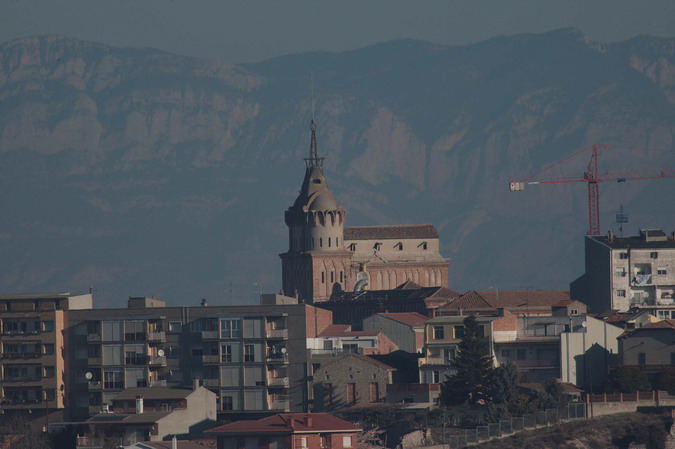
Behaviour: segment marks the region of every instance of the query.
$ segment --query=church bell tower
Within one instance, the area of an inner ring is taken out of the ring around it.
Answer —
[[[294,203],[285,213],[285,221],[289,229],[289,248],[287,252],[280,255],[282,262],[282,281],[284,294],[288,296],[298,296],[300,302],[309,303],[325,301],[335,292],[344,290],[353,283],[348,279],[350,269],[351,253],[344,248],[344,229],[346,217],[346,211],[338,205],[327,185],[323,169],[324,158],[318,156],[316,134],[316,125],[312,119],[310,128],[311,132],[309,157],[305,159],[306,165],[305,175],[297,198]]]

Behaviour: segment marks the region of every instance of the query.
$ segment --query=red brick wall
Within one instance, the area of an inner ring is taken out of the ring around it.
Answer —
[[[333,319],[331,311],[307,305],[306,308],[306,320],[307,338],[315,338],[330,325],[333,324]]]

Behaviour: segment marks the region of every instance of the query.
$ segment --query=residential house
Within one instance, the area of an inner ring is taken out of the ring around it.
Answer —
[[[356,425],[338,418],[328,413],[295,413],[293,414],[279,414],[254,421],[236,421],[209,430],[206,434],[217,436],[217,449],[261,448],[268,449],[348,449],[357,447],[358,437],[362,429]]]
[[[398,346],[393,342],[381,331],[353,331],[349,325],[341,325],[335,324],[328,326],[319,333],[316,337],[307,339],[307,344],[312,357],[325,354],[330,355],[335,354],[346,353],[363,354],[367,355],[376,354],[386,354],[398,349]]]
[[[363,329],[367,331],[380,331],[402,350],[413,353],[419,353],[423,350],[424,344],[424,334],[425,324],[430,318],[415,312],[392,313],[382,312],[363,319]]]
[[[675,340],[675,320],[663,320],[627,332],[619,337],[619,350],[621,358],[621,364],[627,366],[637,366],[647,373],[651,374],[667,368],[675,367],[675,348],[673,344]]]

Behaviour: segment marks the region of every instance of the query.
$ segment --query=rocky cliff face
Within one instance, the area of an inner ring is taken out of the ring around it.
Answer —
[[[82,290],[92,284],[108,305],[129,295],[156,295],[178,304],[209,297],[211,303],[254,301],[258,282],[268,291],[279,289],[280,265],[276,255],[284,251],[287,241],[282,212],[292,201],[303,176],[302,159],[308,151],[309,71],[316,79],[319,141],[332,191],[349,212],[348,224],[433,222],[441,232],[445,255],[452,258],[451,284],[455,288],[563,288],[582,271],[586,210],[584,185],[538,186],[519,194],[507,192],[508,180],[525,176],[594,142],[611,145],[600,161],[604,170],[624,170],[675,167],[675,40],[647,37],[616,44],[595,44],[573,29],[500,38],[465,47],[448,47],[413,41],[395,41],[341,54],[301,54],[240,66],[167,54],[152,49],[122,49],[51,36],[13,41],[0,46],[0,199],[5,213],[0,225],[0,291]],[[674,227],[675,203],[668,200],[674,179],[601,186],[603,229],[609,229],[620,202],[632,213],[630,232],[640,227]],[[581,175],[587,163],[585,156],[568,164],[566,174]]]

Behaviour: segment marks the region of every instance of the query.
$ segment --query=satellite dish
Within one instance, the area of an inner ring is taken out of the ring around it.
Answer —
[[[581,324],[582,327],[586,328],[587,326],[587,322],[585,321],[584,320]]]
[[[93,374],[90,372],[86,372],[85,374],[85,378],[88,380],[92,380],[93,378]]]
[[[643,299],[648,299],[650,296],[648,291],[644,291],[642,294]]]
[[[285,347],[282,347],[280,351],[281,351],[282,354],[285,354],[287,351]]]
[[[165,351],[163,349],[159,349],[157,353],[159,357],[164,357],[165,355]]]

